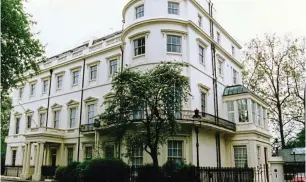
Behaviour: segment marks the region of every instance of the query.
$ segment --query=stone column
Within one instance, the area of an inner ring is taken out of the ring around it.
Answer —
[[[35,154],[35,159],[34,164],[35,166],[34,173],[33,177],[37,175],[38,168],[39,156],[38,158],[40,151],[40,142],[38,142],[36,147]]]
[[[26,161],[27,153],[26,154],[27,150],[27,144],[25,144],[25,146],[23,148],[23,159],[21,160],[23,160],[22,164],[23,168],[22,167],[22,172],[21,176],[23,176],[25,172],[26,165]]]
[[[27,143],[26,142],[25,153],[25,164],[23,168],[23,172],[24,171],[22,175],[21,176],[22,179],[26,179],[29,178],[30,161],[31,153],[31,142]]]
[[[64,143],[61,143],[59,152],[60,154],[59,159],[58,157],[59,161],[58,159],[57,162],[59,165],[64,165],[66,160],[65,159],[65,148]]]
[[[38,159],[39,159],[38,162],[37,179],[37,180],[41,180],[41,170],[43,161],[44,153],[44,145],[43,141],[40,145],[40,151]]]
[[[283,166],[284,162],[282,157],[271,157],[269,162],[271,166],[271,182],[284,182],[284,173]]]

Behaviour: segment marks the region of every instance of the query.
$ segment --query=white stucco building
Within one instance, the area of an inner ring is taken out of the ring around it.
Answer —
[[[41,165],[65,165],[70,161],[83,161],[96,155],[97,148],[95,142],[105,143],[105,148],[100,149],[99,155],[106,157],[119,156],[124,152],[124,146],[119,147],[113,139],[104,132],[104,128],[97,128],[93,126],[94,118],[104,110],[103,102],[108,98],[111,87],[111,75],[125,65],[141,69],[151,67],[162,61],[184,61],[191,65],[182,73],[189,77],[192,96],[187,104],[183,106],[183,110],[189,110],[191,114],[196,108],[207,114],[202,114],[201,123],[196,125],[191,122],[184,125],[184,131],[177,136],[170,139],[160,150],[159,163],[163,164],[169,158],[185,159],[187,163],[197,164],[196,136],[195,127],[199,126],[199,160],[200,166],[221,166],[254,167],[265,162],[265,152],[268,159],[270,155],[269,143],[271,135],[269,134],[267,116],[267,106],[262,100],[242,86],[241,75],[242,67],[239,55],[241,47],[218,23],[209,13],[209,6],[206,1],[192,0],[132,0],[127,3],[122,12],[124,26],[123,30],[95,40],[91,40],[76,48],[52,57],[46,62],[41,64],[41,73],[29,78],[27,82],[20,85],[13,93],[13,108],[11,114],[9,135],[6,139],[7,145],[6,165],[12,165],[23,166],[21,178],[41,179]],[[139,151],[132,160],[134,165],[139,165],[150,162],[150,157],[145,151]],[[214,121],[216,116],[219,116],[218,122]]]

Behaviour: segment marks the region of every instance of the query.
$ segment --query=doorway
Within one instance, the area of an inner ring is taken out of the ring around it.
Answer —
[[[57,149],[51,149],[51,164],[52,166],[56,166],[56,155]]]

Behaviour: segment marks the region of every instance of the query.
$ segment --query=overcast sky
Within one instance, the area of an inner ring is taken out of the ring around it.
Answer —
[[[100,37],[121,29],[122,27],[122,9],[128,0],[29,0],[26,4],[26,12],[33,14],[33,19],[38,23],[32,30],[41,34],[38,37],[46,47],[46,54],[48,57],[74,47],[93,37]],[[265,33],[275,33],[280,36],[288,35],[299,36],[306,36],[306,0],[212,0],[216,9],[218,22],[242,45],[252,38],[257,36],[261,36]]]

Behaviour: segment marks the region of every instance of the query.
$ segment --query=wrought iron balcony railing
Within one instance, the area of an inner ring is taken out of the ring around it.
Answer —
[[[196,124],[197,121],[199,125],[200,124],[205,123],[210,124],[227,129],[231,130],[232,131],[236,131],[236,124],[225,119],[203,112],[194,111],[188,110],[180,110],[182,111],[177,111],[173,113],[174,116],[177,121],[187,122],[192,122]],[[146,119],[146,115],[142,109],[141,111],[131,112],[132,113],[128,115],[131,121],[138,122]],[[85,124],[81,125],[81,132],[85,132],[92,131],[96,128],[100,128],[99,124],[98,126],[93,123],[91,124]]]

